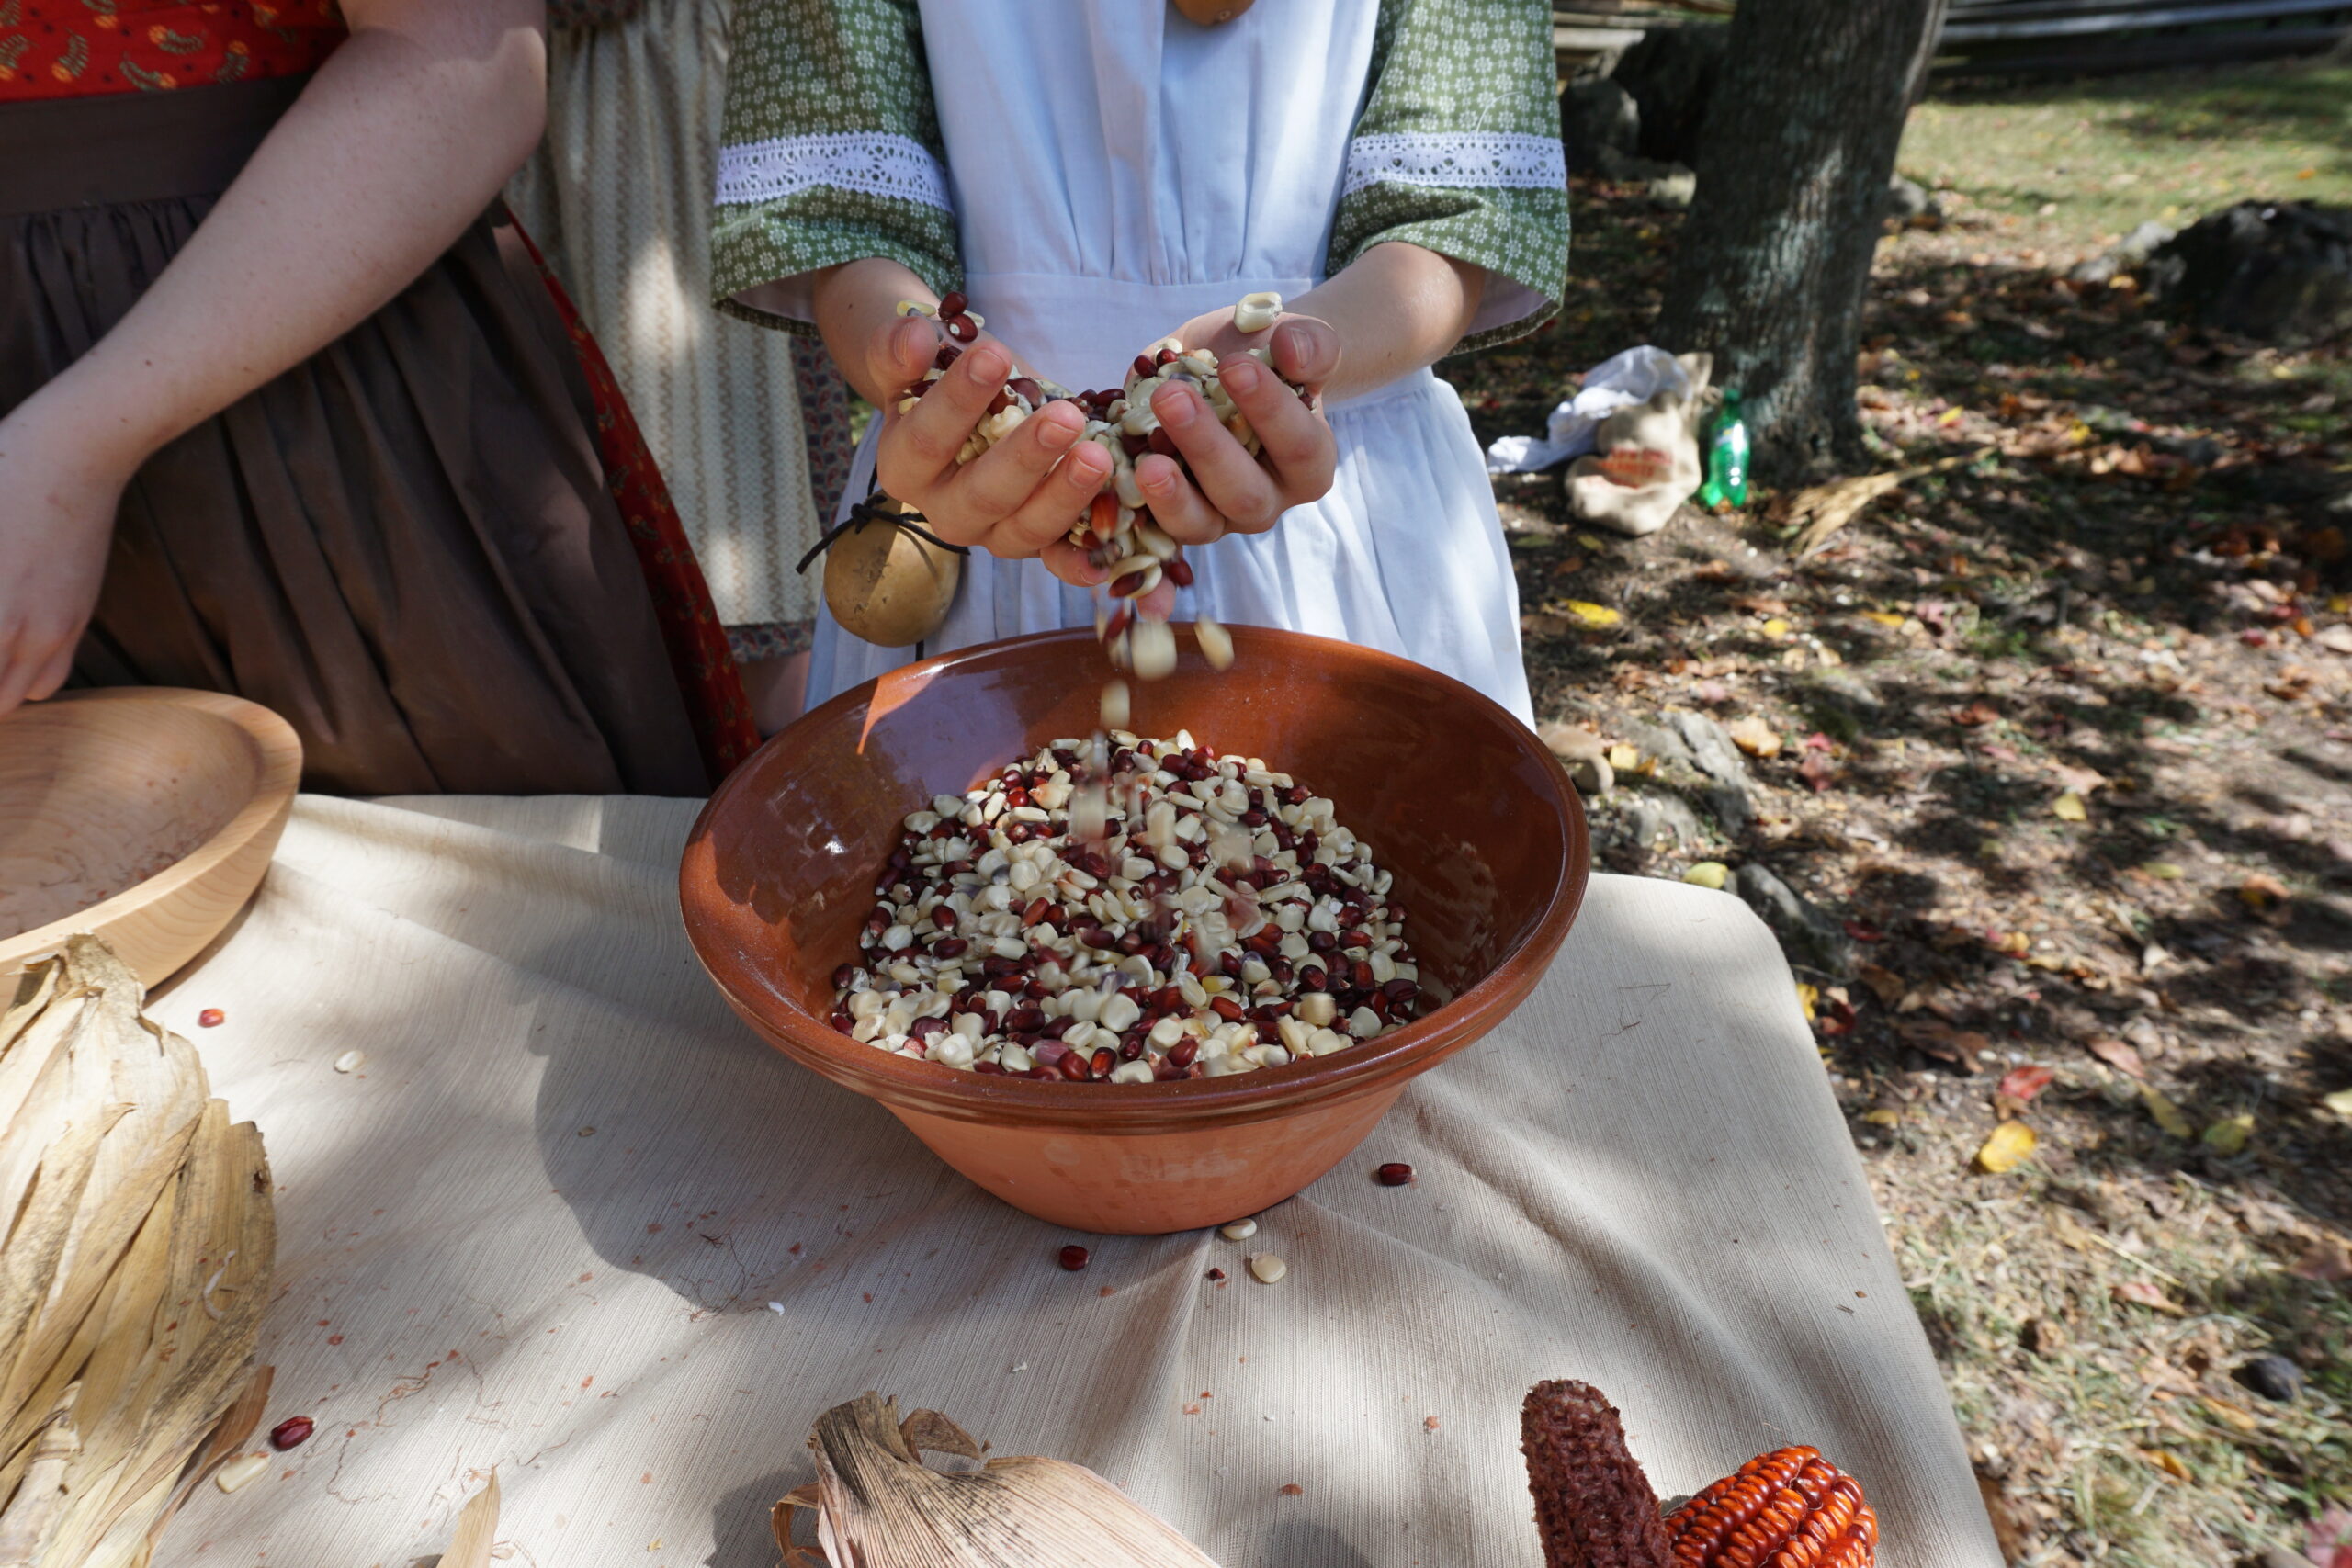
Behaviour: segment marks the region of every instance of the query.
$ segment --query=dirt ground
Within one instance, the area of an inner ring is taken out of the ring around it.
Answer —
[[[2123,228],[2140,182],[2176,221],[2244,196],[2344,197],[2352,186],[2352,73],[2301,67],[2142,81],[1940,100],[1922,109],[1904,167],[1938,189],[1945,218],[1883,244],[1867,318],[1861,409],[1888,468],[1961,457],[1883,496],[1801,559],[1785,494],[1627,541],[1568,516],[1557,474],[1498,479],[1517,565],[1536,709],[1572,752],[1613,762],[1614,786],[1589,799],[1600,861],[1611,871],[1731,882],[1773,908],[1918,1309],[1935,1345],[2013,1562],[2196,1566],[2352,1558],[2352,348],[2286,352],[2184,329],[2133,287],[2073,284],[2069,269]],[[1531,341],[1447,367],[1484,437],[1535,432],[1583,368],[1646,337],[1681,212],[1639,188],[1577,179],[1573,295],[1562,320]],[[2236,103],[2301,105],[2267,156]]]

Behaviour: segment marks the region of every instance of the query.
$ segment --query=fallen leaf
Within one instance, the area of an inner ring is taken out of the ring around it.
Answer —
[[[2052,806],[2052,814],[2061,819],[2072,822],[2083,822],[2087,820],[2087,812],[2082,796],[2070,791],[2057,796]]]
[[[2095,770],[2064,763],[2056,763],[2052,766],[2051,772],[2068,791],[2080,795],[2086,795],[2108,784],[2107,777]]]
[[[2234,1404],[2210,1395],[2203,1395],[2200,1402],[2219,1418],[2228,1425],[2242,1432],[2254,1432],[2259,1428],[2259,1420],[2255,1415]]]
[[[1837,769],[1827,757],[1818,752],[1809,752],[1799,765],[1798,773],[1816,794],[1826,793],[1832,788],[1837,777]]]
[[[1776,617],[1765,621],[1760,629],[1767,637],[1777,640],[1786,637],[1792,629],[1791,625],[1787,620]]]
[[[2141,1093],[2145,1106],[2154,1119],[2167,1134],[2186,1140],[2195,1136],[2195,1130],[2179,1106],[2152,1085],[2142,1083]]]
[[[1997,721],[2001,716],[1997,709],[1982,701],[1977,701],[1960,708],[1952,710],[1950,716],[1954,723],[1972,728],[1984,726]]]
[[[2025,1123],[2012,1120],[2001,1122],[1976,1153],[1974,1161],[1980,1168],[1991,1174],[2003,1174],[2015,1168],[2032,1154],[2038,1143],[2038,1136]]]
[[[2255,1119],[2251,1113],[2242,1113],[2214,1122],[2206,1128],[2201,1136],[2202,1143],[2225,1157],[2233,1156],[2244,1152],[2251,1140],[2255,1126]]]
[[[1723,863],[1708,861],[1694,863],[1683,873],[1682,879],[1685,883],[1714,890],[1723,890],[1728,879],[1728,869]]]
[[[1885,940],[1884,932],[1866,922],[1856,919],[1848,919],[1841,924],[1846,935],[1856,941],[1867,943],[1878,943]]]
[[[1907,987],[1904,980],[1891,970],[1873,964],[1863,964],[1857,966],[1856,976],[1886,1005],[1892,1007],[1901,1000]],[[2346,1100],[2346,1113],[2352,1114],[2352,1089],[2344,1092]]]
[[[2182,1461],[2171,1451],[2163,1450],[2143,1450],[2142,1454],[2151,1464],[2177,1480],[2187,1482],[2193,1479],[2191,1473]]]
[[[1620,743],[1610,748],[1607,753],[1607,759],[1612,770],[1619,773],[1632,773],[1639,770],[1643,760],[1638,749],[1631,745]]]
[[[1809,1023],[1816,1019],[1816,1005],[1820,994],[1818,987],[1804,982],[1796,982],[1795,988],[1804,1016]]]
[[[1733,721],[1726,728],[1727,733],[1742,751],[1759,759],[1776,756],[1783,747],[1781,736],[1766,720],[1755,716],[1745,716]]]
[[[1897,613],[1881,611],[1862,611],[1862,618],[1891,628],[1900,628],[1904,624],[1906,617]]]
[[[2156,880],[2166,881],[2179,880],[2184,874],[2183,869],[2177,863],[2160,861],[2152,861],[2142,865],[2139,869],[2145,874]]]
[[[2248,874],[2241,883],[2237,890],[2238,897],[2249,908],[2259,911],[2284,901],[2290,897],[2290,890],[2275,877],[2260,873]]]
[[[2021,1104],[2030,1100],[2054,1080],[2054,1069],[2046,1066],[2030,1064],[2013,1068],[2001,1078],[1996,1093]]]
[[[2166,1297],[2161,1288],[2149,1281],[2134,1280],[2117,1283],[2110,1288],[2110,1298],[2118,1302],[2143,1306],[2176,1316],[2187,1316],[2185,1309]]]
[[[1862,1120],[1872,1124],[1891,1128],[1899,1126],[1901,1122],[1900,1112],[1893,1110],[1881,1108],[1866,1111],[1863,1115]]]
[[[2322,1098],[2321,1103],[2327,1109],[2344,1116],[2352,1117],[2352,1088],[2329,1093]]]
[[[1827,753],[1835,750],[1835,743],[1824,733],[1817,731],[1805,737],[1801,744],[1804,750]]]
[[[1565,602],[1564,607],[1567,613],[1588,626],[1605,627],[1616,626],[1623,620],[1622,615],[1616,610],[1587,602],[1571,600]]]
[[[2101,1037],[2086,1042],[2086,1048],[2099,1060],[2136,1079],[2144,1079],[2145,1069],[2137,1051],[2129,1043],[2110,1037]]]
[[[2352,1248],[2329,1237],[2322,1237],[2310,1243],[2303,1258],[2290,1270],[2299,1277],[2323,1283],[2332,1283],[2352,1279]]]

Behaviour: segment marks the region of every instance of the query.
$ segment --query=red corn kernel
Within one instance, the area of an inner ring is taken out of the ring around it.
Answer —
[[[1193,586],[1195,578],[1190,563],[1179,557],[1163,564],[1163,575],[1179,589]]]
[[[1151,376],[1157,367],[1157,364],[1153,357],[1148,355],[1139,354],[1133,362],[1131,368],[1135,376],[1139,378]]]
[[[208,1028],[219,1027],[225,1022],[225,1012],[219,1008],[205,1009],[199,1013],[197,1021],[199,1027]]]
[[[1084,1054],[1073,1050],[1061,1056],[1057,1066],[1063,1077],[1072,1081],[1084,1081],[1090,1077],[1091,1062]]]
[[[1168,1053],[1167,1060],[1180,1068],[1189,1068],[1197,1057],[1199,1047],[1199,1041],[1190,1035],[1179,1041]]]
[[[937,314],[942,317],[963,315],[968,310],[968,301],[965,294],[958,290],[950,290],[941,299],[936,308]]]
[[[1244,1016],[1244,1010],[1240,1002],[1228,994],[1221,993],[1210,998],[1210,1008],[1219,1018],[1227,1021],[1240,1021]]]
[[[1108,1075],[1118,1064],[1117,1053],[1109,1047],[1094,1050],[1090,1061],[1091,1077],[1097,1079],[1107,1078]]]
[[[314,1422],[310,1416],[297,1416],[281,1422],[270,1431],[269,1439],[272,1447],[281,1451],[293,1449],[310,1438],[314,1430]]]
[[[1402,1162],[1389,1162],[1379,1165],[1374,1173],[1376,1180],[1382,1185],[1389,1187],[1399,1187],[1414,1183],[1415,1178],[1414,1168],[1410,1164]]]
[[[978,330],[971,321],[968,316],[959,314],[949,318],[944,322],[945,328],[950,336],[958,342],[967,343],[976,340]]]
[[[1082,1246],[1073,1244],[1062,1247],[1058,1254],[1058,1261],[1062,1269],[1070,1271],[1079,1271],[1087,1268],[1091,1259],[1089,1249]]]

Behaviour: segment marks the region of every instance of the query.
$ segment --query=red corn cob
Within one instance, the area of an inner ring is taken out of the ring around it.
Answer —
[[[1871,1568],[1878,1534],[1876,1517],[1864,1499],[1860,1484],[1809,1447],[1789,1447],[1758,1456],[1693,1497],[1667,1521],[1675,1568]]]

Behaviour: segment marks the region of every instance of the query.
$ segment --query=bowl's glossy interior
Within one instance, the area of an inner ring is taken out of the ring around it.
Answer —
[[[994,644],[912,666],[826,703],[771,740],[724,784],[696,823],[680,872],[684,916],[698,954],[731,1003],[771,1041],[808,1066],[901,1111],[956,1121],[1145,1133],[1284,1116],[1311,1104],[1386,1090],[1489,1030],[1532,987],[1571,922],[1587,881],[1589,854],[1581,808],[1561,769],[1533,735],[1488,699],[1418,664],[1342,642],[1261,628],[1233,627],[1238,662],[1227,673],[1209,670],[1186,631],[1177,673],[1135,689],[1132,729],[1163,737],[1183,728],[1221,753],[1252,754],[1324,794],[1395,877],[1427,989],[1450,1000],[1407,1026],[1332,1055],[1220,1078],[1118,1086],[980,1077],[876,1050],[829,1028],[833,969],[856,954],[856,936],[904,815],[1057,738],[1089,734],[1105,664],[1089,632],[1061,632]]]
[[[98,934],[151,986],[158,984],[211,940],[249,897],[268,863],[298,787],[301,751],[291,727],[266,707],[223,694],[164,688],[111,688],[69,692],[0,716],[0,976],[9,975],[74,931]]]

